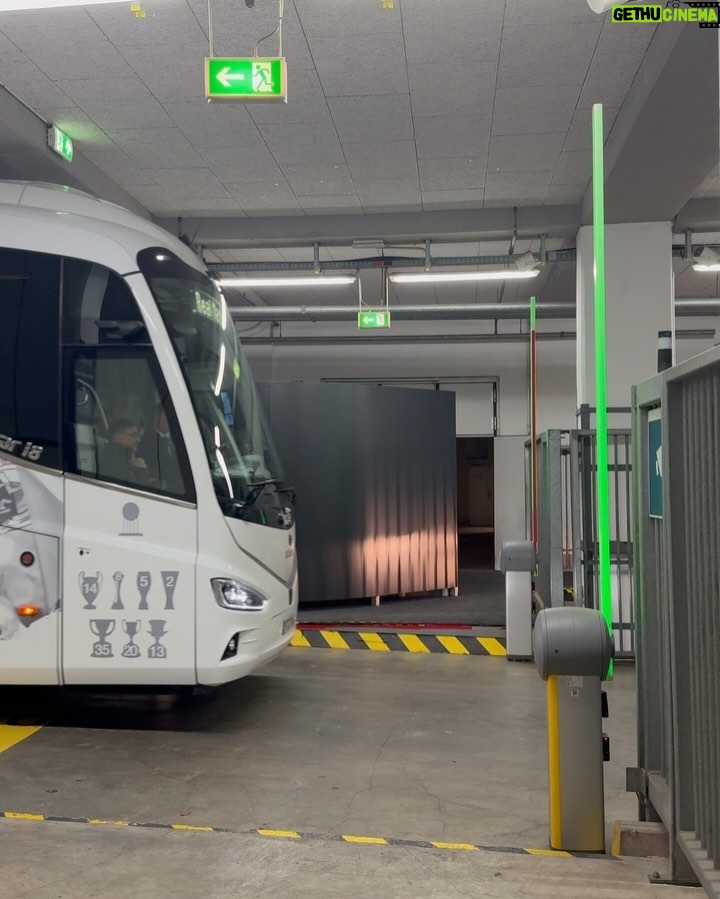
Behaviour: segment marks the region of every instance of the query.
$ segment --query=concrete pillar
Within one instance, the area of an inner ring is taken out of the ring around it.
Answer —
[[[658,354],[658,331],[672,329],[672,235],[670,222],[612,224],[605,228],[607,402],[609,407],[630,407],[632,386],[656,374]],[[627,563],[615,557],[613,541],[631,542],[629,511],[626,507],[627,475],[623,466],[629,462],[621,448],[621,440],[616,461],[612,444],[609,448],[611,572],[614,635],[617,652],[632,650],[631,631],[616,625],[632,621],[631,576]],[[593,228],[586,226],[579,230],[577,240],[577,409],[585,405],[595,409],[595,378],[593,274]],[[594,534],[592,518],[594,481],[590,469],[582,473],[584,533]],[[630,415],[626,413],[607,417],[610,429],[631,427]],[[585,604],[593,606],[597,603],[593,579],[589,578],[583,586]],[[596,427],[596,418],[591,414],[586,421],[578,420],[579,427]]]
[[[672,232],[670,222],[609,224],[605,229],[607,388],[608,406],[630,406],[630,387],[657,372],[657,331],[672,329]],[[582,226],[577,234],[577,405],[595,406],[595,375],[593,281],[593,241],[592,226]]]

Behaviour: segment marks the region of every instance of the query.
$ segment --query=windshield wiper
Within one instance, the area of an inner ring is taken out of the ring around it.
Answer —
[[[250,483],[247,495],[242,504],[242,508],[248,511],[253,508],[264,494],[268,486],[281,483],[281,479],[277,478],[271,478]]]
[[[282,480],[278,478],[273,478],[252,482],[249,486],[248,493],[245,499],[241,501],[225,498],[222,499],[223,504],[229,507],[231,514],[243,519],[248,517],[249,514],[256,505],[261,497],[265,494],[268,487],[282,483]],[[275,488],[278,493],[287,493],[291,494],[291,503],[295,501],[295,493],[294,488],[288,487]]]

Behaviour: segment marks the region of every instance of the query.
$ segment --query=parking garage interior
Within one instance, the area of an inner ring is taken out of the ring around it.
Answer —
[[[250,368],[282,468],[292,533],[284,559],[297,558],[297,617],[281,654],[246,676],[225,684],[77,684],[3,677],[4,620],[0,625],[0,898],[350,896],[642,897],[720,896],[712,844],[702,865],[683,842],[693,827],[668,825],[672,805],[647,792],[647,677],[635,654],[649,653],[636,603],[653,592],[628,565],[640,558],[639,531],[613,532],[615,670],[605,683],[609,760],[603,762],[605,845],[595,852],[553,846],[552,754],[544,684],[532,660],[510,660],[504,545],[517,540],[541,548],[546,520],[533,518],[554,457],[534,455],[556,438],[563,461],[597,429],[593,137],[602,153],[607,307],[607,403],[611,429],[630,437],[640,401],[632,388],[658,374],[658,333],[668,332],[677,375],[717,361],[720,262],[718,34],[698,20],[619,21],[603,0],[102,0],[80,2],[0,2],[0,178],[32,207],[32,184],[53,185],[118,205],[184,245],[217,285]],[[596,607],[596,534],[581,543],[571,501],[593,518],[597,509],[558,461],[558,529],[547,545],[561,556],[559,576],[528,571],[527,630],[543,609]],[[232,59],[285,59],[285,98],[211,96],[209,61],[230,60],[220,84],[243,81]],[[612,456],[615,520],[661,519],[632,498],[646,456]],[[59,599],[59,613],[87,598],[94,565],[82,560],[84,581]],[[706,521],[716,521],[718,480],[709,459]],[[92,625],[95,644],[119,639],[121,627]],[[25,467],[7,432],[0,463]],[[104,589],[119,604],[125,563]],[[189,401],[166,428],[178,434],[193,411]],[[190,542],[179,517],[164,539]],[[402,278],[423,275],[470,276],[425,283]],[[713,696],[717,667],[697,675]],[[626,833],[647,835],[650,848],[635,850]],[[693,770],[716,735],[709,724]],[[12,291],[11,275],[0,279],[0,304]],[[0,603],[10,591],[0,555]],[[593,107],[602,110],[601,134],[593,133]],[[164,622],[156,618],[155,647],[165,638]],[[598,471],[595,457],[583,456],[586,473]],[[710,524],[706,555],[717,561]],[[141,530],[123,510],[122,528]],[[705,633],[718,626],[710,604]],[[697,590],[713,594],[710,574]]]

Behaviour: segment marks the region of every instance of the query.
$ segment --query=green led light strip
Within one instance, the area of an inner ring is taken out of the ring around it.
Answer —
[[[592,111],[593,173],[592,178],[593,200],[594,297],[596,417],[597,452],[597,529],[599,553],[599,572],[600,610],[612,635],[612,609],[609,530],[608,432],[607,419],[605,268],[604,213],[604,171],[603,158],[604,140],[602,104],[593,104]],[[612,678],[613,668],[611,663],[608,673],[608,679]]]
[[[531,500],[532,522],[532,539],[537,558],[538,532],[537,473],[537,429],[536,406],[536,296],[531,296],[530,301],[530,413],[531,422],[530,426],[531,434]]]

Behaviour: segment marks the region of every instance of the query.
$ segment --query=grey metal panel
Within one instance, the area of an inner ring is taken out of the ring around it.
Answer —
[[[602,719],[598,712],[601,689],[600,677],[586,675],[581,677],[558,676],[557,686],[559,731],[558,736],[560,759],[559,767],[560,787],[560,816],[562,824],[562,846],[554,847],[572,851],[603,852],[605,848],[604,803],[604,777],[602,751]]]
[[[720,625],[720,470],[716,453],[720,440],[720,350],[716,348],[637,387],[634,393],[633,429],[639,473],[634,486],[635,535],[639,550],[636,573],[638,692],[638,763],[648,772],[648,801],[667,826],[671,839],[671,871],[681,877],[689,864],[711,897],[720,897],[720,656],[717,643]],[[662,407],[663,479],[663,518],[650,520],[648,510],[647,410],[658,405]],[[656,786],[666,783],[667,789],[659,793]]]
[[[679,829],[692,829],[693,809],[692,779],[693,774],[691,685],[692,669],[689,656],[693,626],[689,618],[687,587],[687,570],[694,562],[686,556],[693,549],[688,543],[686,512],[686,491],[692,490],[692,474],[687,471],[685,424],[687,420],[682,384],[669,384],[666,381],[663,400],[663,515],[668,548],[668,593],[671,672],[671,684],[673,736],[671,781],[674,793],[674,818],[672,836]]]
[[[549,569],[549,594],[551,606],[564,606],[563,583],[563,526],[561,435],[560,430],[550,430],[548,436],[546,463],[546,487],[548,501],[548,532],[550,544]]]
[[[417,390],[348,383],[277,382],[260,384],[260,392],[269,414],[271,428],[285,468],[287,483],[296,488],[300,602],[331,601],[457,587],[457,537],[455,399],[453,392]]]
[[[682,586],[679,573],[674,585],[677,590],[685,586],[686,614],[679,623],[687,627],[688,663],[681,660],[677,667],[682,686],[689,690],[688,707],[680,710],[679,728],[690,724],[690,740],[683,734],[678,734],[679,765],[683,765],[684,757],[692,757],[692,768],[687,772],[688,782],[682,784],[678,798],[678,828],[684,830],[695,829],[702,844],[717,860],[718,784],[718,766],[720,759],[716,737],[718,671],[716,638],[718,583],[717,509],[718,487],[715,433],[718,410],[714,402],[716,373],[697,373],[682,384],[682,418],[684,425],[682,436],[684,489],[680,495],[684,503],[685,533],[686,583]],[[682,485],[674,482],[672,488],[674,496]]]
[[[716,863],[713,867],[712,853],[708,852],[701,840],[697,839],[696,834],[685,832],[678,832],[677,839],[680,847],[689,861],[701,885],[711,899],[720,896],[720,871]]]
[[[538,437],[537,448],[538,457],[537,466],[538,541],[536,590],[545,607],[563,606],[563,515],[562,492],[561,443],[561,432],[557,430],[549,430]]]
[[[711,592],[709,595],[712,612],[712,624],[710,633],[714,634],[715,644],[708,655],[712,664],[711,681],[711,690],[715,691],[720,683],[720,655],[717,651],[717,641],[720,636],[720,472],[717,461],[716,448],[720,446],[720,373],[714,371],[712,390],[714,409],[712,420],[712,431],[710,439],[714,450],[710,457],[713,480],[710,494],[714,500],[709,512],[713,523],[713,530],[711,546],[711,557],[714,567]],[[713,767],[714,779],[712,821],[714,825],[714,839],[713,856],[716,866],[720,868],[720,772],[717,758]],[[711,744],[720,754],[720,710],[716,692],[711,707],[713,719],[710,735]]]
[[[581,508],[580,475],[580,450],[577,430],[570,433],[570,487],[571,497],[570,501],[571,517],[572,550],[573,572],[573,594],[575,605],[585,606],[584,593],[584,580],[582,575],[581,556],[581,523],[580,512]]]

